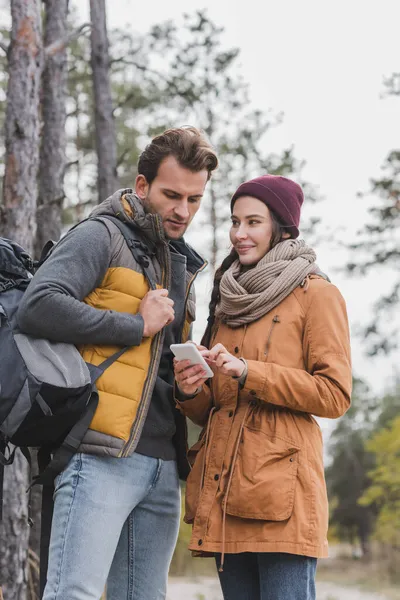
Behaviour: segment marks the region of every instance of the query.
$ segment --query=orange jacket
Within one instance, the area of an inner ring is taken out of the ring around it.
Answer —
[[[211,388],[205,387],[195,398],[177,403],[183,413],[203,428],[199,440],[189,452],[193,467],[187,481],[185,521],[194,525],[189,548],[196,554],[204,555],[215,552],[282,552],[317,557],[327,556],[328,503],[324,478],[322,434],[313,415],[330,418],[341,417],[349,407],[352,381],[348,322],[344,300],[336,287],[316,275],[311,275],[304,286],[296,289],[268,314],[249,325],[234,329],[222,324],[216,326],[210,347],[219,342],[231,353],[248,361],[248,374],[243,390],[233,378],[218,374],[210,380]]]

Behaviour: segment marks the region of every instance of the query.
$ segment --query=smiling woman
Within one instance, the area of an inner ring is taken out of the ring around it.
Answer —
[[[261,201],[251,196],[242,196],[237,200],[232,218],[232,226],[230,232],[230,240],[234,249],[239,257],[241,264],[249,266],[256,263],[272,248],[283,239],[291,237],[288,232],[283,231],[283,226],[279,221],[275,214]]]
[[[351,381],[349,334],[345,304],[340,293],[317,268],[315,251],[298,238],[303,192],[299,185],[284,177],[265,175],[241,185],[232,197],[231,253],[223,262],[215,277],[207,329],[202,341],[201,352],[215,373],[205,386],[201,368],[176,362],[175,375],[180,391],[187,396],[177,404],[184,414],[204,428],[199,440],[188,453],[194,465],[187,481],[185,521],[194,525],[189,547],[197,555],[215,555],[224,599],[257,598],[261,600],[315,600],[315,574],[317,559],[327,556],[328,505],[324,478],[322,436],[314,415],[333,418],[341,416],[350,405]]]

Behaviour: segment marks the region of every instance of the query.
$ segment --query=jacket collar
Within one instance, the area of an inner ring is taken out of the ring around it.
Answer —
[[[133,190],[132,188],[125,188],[116,191],[115,193],[96,207],[92,212],[90,216],[98,216],[110,214],[117,217],[123,222],[131,226],[140,230],[145,237],[151,252],[158,243],[168,243],[163,229],[161,216],[146,211],[141,200]],[[205,268],[208,263],[182,238],[179,240],[169,241],[169,245],[177,252],[186,257],[187,263],[187,270],[193,274]]]
[[[199,271],[204,269],[208,264],[190,245],[185,242],[184,237],[179,240],[170,241],[169,244],[175,251],[182,255],[186,257],[187,270],[193,274]]]

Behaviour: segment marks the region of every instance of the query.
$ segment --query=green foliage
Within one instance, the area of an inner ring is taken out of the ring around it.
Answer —
[[[368,472],[373,466],[373,457],[365,450],[365,443],[373,427],[373,419],[376,414],[376,401],[372,396],[367,386],[359,380],[355,380],[351,407],[338,423],[331,437],[330,444],[331,464],[326,470],[326,477],[331,505],[331,522],[335,529],[335,535],[344,540],[352,542],[359,540],[365,554],[368,554],[368,539],[370,535],[373,522],[373,513],[369,507],[360,507],[358,501],[369,484]]]
[[[365,492],[359,502],[361,506],[376,506],[378,513],[375,531],[375,538],[382,542],[388,543],[394,547],[400,547],[400,424],[400,415],[385,428],[378,431],[367,443],[367,448],[375,457],[375,468],[369,472],[371,484]]]
[[[395,564],[399,561],[400,536],[400,382],[396,383],[392,390],[375,399],[362,381],[355,381],[351,408],[338,423],[331,437],[330,450],[332,461],[326,472],[330,500],[332,536],[353,543],[359,541],[364,555],[370,555],[370,540],[374,539],[382,545],[380,553],[386,557],[387,570],[392,576],[396,569]]]

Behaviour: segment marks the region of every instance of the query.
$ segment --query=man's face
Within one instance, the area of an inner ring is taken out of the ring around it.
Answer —
[[[169,156],[160,163],[157,175],[150,186],[143,175],[137,175],[135,188],[136,192],[150,212],[158,214],[162,219],[164,229],[167,239],[176,240],[183,236],[196,213],[199,209],[207,181],[208,173],[206,169],[198,172],[193,172],[181,166],[173,156]]]

